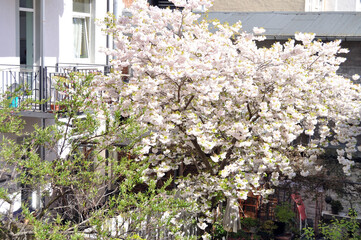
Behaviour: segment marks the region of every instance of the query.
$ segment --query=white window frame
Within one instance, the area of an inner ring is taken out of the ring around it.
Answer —
[[[32,33],[32,44],[33,42],[32,51],[32,64],[28,64],[27,62],[27,67],[33,66],[35,63],[35,50],[36,42],[35,25],[36,25],[35,20],[35,15],[36,1],[33,1],[33,5],[32,8],[22,7],[20,7],[20,2],[18,2],[18,18],[20,18],[20,12],[28,12],[33,13],[32,20],[33,20]],[[18,29],[18,48],[20,51],[20,19],[18,19],[17,27]],[[20,52],[19,54],[19,59],[20,57]]]
[[[91,48],[92,44],[92,26],[91,22],[93,13],[93,0],[90,0],[90,7],[89,5],[90,10],[89,13],[79,12],[72,11],[72,25],[75,18],[82,19],[84,20],[85,26],[85,32],[87,53],[87,57],[76,57],[75,54],[75,49],[73,49],[73,56],[75,61],[77,62],[81,62],[85,61],[86,62],[90,60],[93,52],[92,52]],[[71,2],[74,3],[74,1]]]

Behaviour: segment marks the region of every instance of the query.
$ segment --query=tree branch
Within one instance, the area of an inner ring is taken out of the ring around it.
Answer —
[[[237,139],[235,138],[233,138],[231,142],[232,146],[228,149],[225,157],[221,163],[220,168],[219,166],[219,171],[223,170],[227,163],[231,155],[236,142],[237,142]]]
[[[195,148],[196,152],[198,156],[205,165],[208,171],[211,172],[212,172],[212,168],[209,162],[209,158],[207,156],[203,151],[197,141],[196,137],[193,137],[195,138],[191,140],[192,143]],[[186,134],[186,132],[184,128],[182,126],[178,125],[177,125],[181,131],[185,134]]]
[[[206,166],[207,170],[210,172],[212,172],[212,168],[208,161],[209,159],[203,151],[199,145],[197,141],[197,139],[194,139],[190,141],[193,143],[193,144],[196,150],[197,155],[199,156],[202,161]]]
[[[249,105],[250,105],[249,101],[247,104],[247,109],[250,116],[249,115],[249,120],[252,118],[253,114],[251,110]]]
[[[44,215],[46,210],[56,201],[60,198],[64,196],[65,194],[69,192],[69,190],[66,191],[58,195],[51,200],[46,206],[41,209],[41,213],[40,211],[39,214],[35,217],[38,219],[40,219]]]
[[[183,109],[183,111],[187,109],[187,108],[190,104],[193,99],[194,99],[194,95],[192,95],[188,101]]]

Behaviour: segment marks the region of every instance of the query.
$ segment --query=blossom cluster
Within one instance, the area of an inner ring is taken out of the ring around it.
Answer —
[[[193,166],[198,172],[178,180],[177,184],[184,198],[199,201],[199,212],[207,212],[212,198],[219,192],[224,196],[246,199],[249,191],[265,197],[273,193],[272,189],[283,179],[291,179],[298,174],[305,176],[322,170],[320,159],[325,147],[334,146],[338,149],[338,162],[344,166],[345,173],[349,173],[353,164],[352,157],[357,150],[357,136],[361,134],[360,121],[360,87],[336,73],[340,64],[346,60],[336,55],[348,51],[340,47],[340,41],[327,42],[315,41],[315,34],[297,33],[294,40],[290,40],[283,44],[275,42],[270,48],[260,48],[256,45],[265,38],[261,35],[265,29],[256,27],[253,34],[242,31],[240,22],[233,25],[223,24],[216,20],[208,20],[193,12],[199,5],[210,6],[210,1],[175,1],[183,10],[160,9],[147,4],[145,0],[135,2],[129,10],[131,14],[120,18],[106,30],[115,37],[116,49],[105,50],[113,59],[114,74],[99,78],[98,89],[109,95],[124,117],[132,116],[142,125],[152,131],[141,142],[143,149],[138,159],[150,161],[151,167],[145,173],[150,176],[154,175],[159,179],[171,170]],[[127,83],[122,81],[122,70],[125,66],[130,68],[132,73]],[[203,221],[210,222],[210,218]]]

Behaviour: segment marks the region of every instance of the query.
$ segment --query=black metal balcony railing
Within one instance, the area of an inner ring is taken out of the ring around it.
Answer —
[[[158,6],[160,8],[166,8],[182,10],[184,8],[180,7],[176,7],[173,2],[172,2],[168,0],[148,0],[149,4],[153,6]]]
[[[106,65],[82,64],[83,65],[73,64],[58,64],[55,66],[42,68],[38,66],[3,65],[0,65],[0,92],[1,96],[11,99],[10,107],[16,108],[24,101],[31,100],[29,110],[36,112],[53,112],[57,102],[62,100],[63,96],[56,91],[55,86],[55,82],[58,77],[67,77],[70,72],[81,72],[86,74],[92,72],[100,72],[107,75],[110,71],[110,67]],[[43,100],[47,100],[43,103],[39,103]]]

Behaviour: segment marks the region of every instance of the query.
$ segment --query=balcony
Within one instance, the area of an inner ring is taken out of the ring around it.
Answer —
[[[149,0],[150,5],[157,6],[160,8],[165,8],[176,9],[176,7],[173,2],[171,2],[168,0]]]
[[[23,102],[28,101],[29,105],[26,111],[20,113],[24,116],[51,118],[56,110],[56,104],[64,98],[55,88],[55,82],[58,77],[68,77],[70,72],[79,72],[84,73],[99,72],[103,74],[109,73],[110,68],[106,65],[82,64],[58,64],[55,66],[50,66],[42,68],[38,66],[8,65],[0,65],[0,96],[11,100],[9,107],[18,108]],[[11,95],[16,92],[16,96]]]

